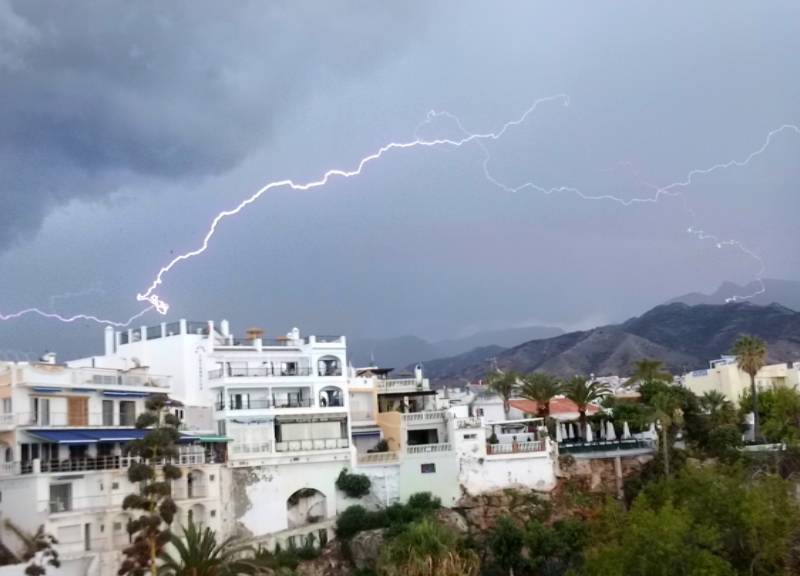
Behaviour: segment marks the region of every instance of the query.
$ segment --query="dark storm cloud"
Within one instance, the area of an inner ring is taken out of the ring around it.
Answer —
[[[0,2],[0,163],[3,208],[0,212],[0,250],[25,231],[32,232],[51,208],[76,197],[96,197],[112,193],[119,182],[140,176],[174,179],[227,171],[269,137],[274,120],[306,96],[310,79],[321,92],[341,82],[366,76],[407,42],[408,35],[386,34],[387,29],[414,21],[414,12],[403,5],[379,6],[374,3],[307,3],[299,10],[293,2],[90,2],[75,4],[30,1]]]

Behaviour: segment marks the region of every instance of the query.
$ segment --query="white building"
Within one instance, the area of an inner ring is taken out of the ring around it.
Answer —
[[[0,395],[3,411],[0,415],[0,438],[3,462],[0,466],[0,519],[9,519],[25,530],[33,532],[41,525],[58,540],[58,550],[67,564],[83,566],[87,574],[113,574],[120,565],[121,551],[129,542],[126,526],[129,516],[122,508],[122,498],[138,489],[127,480],[127,468],[135,460],[125,455],[122,448],[126,442],[144,436],[144,431],[133,428],[136,418],[145,410],[144,403],[152,393],[170,393],[170,378],[152,375],[145,367],[126,371],[97,368],[72,368],[48,362],[44,363],[0,363]],[[189,517],[222,531],[229,529],[224,525],[226,493],[230,488],[226,469],[224,444],[216,444],[216,438],[188,436],[181,440],[178,464],[184,469],[183,477],[173,482],[173,494],[179,508],[178,521],[185,524]],[[17,544],[12,533],[2,523],[0,531],[3,541],[13,548]]]
[[[310,534],[317,541],[332,537],[332,527],[342,499],[334,484],[341,470],[350,466],[351,458],[346,365],[346,339],[342,336],[301,336],[297,328],[279,338],[267,339],[260,329],[249,329],[244,337],[235,337],[227,323],[180,321],[106,334],[106,356],[80,360],[81,365],[147,366],[174,379],[173,396],[185,404],[185,422],[196,430],[210,430],[231,440],[227,451],[234,484],[228,497],[232,505],[234,532],[269,546],[292,539],[300,545]]]
[[[698,396],[710,391],[717,391],[737,405],[744,391],[751,389],[750,376],[738,368],[735,356],[724,356],[719,359],[711,361],[708,369],[694,371],[683,376],[682,384]],[[781,386],[796,388],[800,385],[800,362],[769,365],[762,367],[756,375],[755,382],[758,389],[765,389]]]
[[[511,487],[548,490],[555,486],[555,461],[558,450],[541,429],[541,421],[529,419],[506,423],[501,415],[494,428],[487,418],[465,416],[466,405],[458,405],[442,410],[443,397],[438,397],[418,367],[413,378],[388,378],[388,371],[374,368],[358,370],[350,386],[351,406],[359,405],[360,420],[354,417],[353,428],[357,472],[366,474],[371,478],[376,505],[387,505],[407,498],[416,492],[430,492],[446,506],[454,505],[462,495]],[[385,441],[387,451],[374,451],[378,440]],[[495,429],[498,442],[490,445],[487,440]],[[369,433],[369,440],[362,439]]]

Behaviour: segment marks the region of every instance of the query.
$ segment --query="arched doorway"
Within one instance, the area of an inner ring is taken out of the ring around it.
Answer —
[[[327,515],[327,499],[323,493],[313,488],[303,488],[293,493],[287,500],[287,514],[288,528],[291,529],[316,523],[325,519]]]
[[[331,355],[320,357],[318,363],[318,372],[319,376],[342,376],[342,364],[339,358]]]

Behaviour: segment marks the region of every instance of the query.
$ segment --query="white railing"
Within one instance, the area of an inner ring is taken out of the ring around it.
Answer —
[[[230,446],[230,451],[232,455],[235,454],[241,455],[271,453],[272,451],[272,441],[263,441],[261,442],[249,442],[245,443],[239,442],[233,442]]]
[[[440,410],[438,411],[428,411],[409,413],[403,414],[402,418],[405,423],[409,423],[432,422],[445,420],[447,416],[447,410]]]
[[[295,440],[283,442],[278,442],[275,444],[277,452],[313,451],[324,450],[341,449],[350,447],[348,438],[336,438],[334,439],[322,439],[300,440]]]
[[[541,441],[489,444],[486,445],[487,455],[496,455],[521,453],[542,452],[546,450],[545,442],[540,440]]]
[[[406,378],[402,379],[395,379],[377,380],[377,389],[382,392],[389,392],[420,391],[424,389],[422,382],[418,382],[416,378]]]
[[[454,420],[455,427],[458,429],[469,429],[480,428],[484,426],[480,418],[476,417],[466,417],[464,418],[458,418]]]
[[[392,463],[399,461],[399,452],[388,452],[364,453],[357,454],[357,463],[360,465],[381,464]]]
[[[21,466],[19,462],[2,462],[0,465],[0,476],[6,476],[19,474]]]
[[[433,453],[452,452],[452,445],[449,443],[439,443],[435,444],[419,445],[407,446],[406,451],[409,455],[415,455]]]
[[[16,418],[16,414],[12,413],[4,413],[0,415],[0,426],[11,426],[15,424],[17,420]]]

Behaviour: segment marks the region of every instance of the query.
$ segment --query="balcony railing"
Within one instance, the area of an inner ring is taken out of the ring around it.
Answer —
[[[559,444],[559,452],[565,453],[609,452],[612,451],[637,450],[655,450],[655,443],[653,440],[633,439],[626,440],[606,441],[602,440],[594,442],[563,442]]]
[[[357,463],[360,465],[383,464],[391,464],[399,461],[399,453],[388,451],[387,452],[365,453],[361,453],[357,454]]]
[[[417,391],[421,391],[424,389],[422,383],[417,381],[415,378],[407,378],[403,379],[397,379],[377,380],[377,389],[381,392],[396,392]]]
[[[410,455],[416,455],[434,453],[452,452],[452,443],[438,443],[436,444],[414,445],[410,445],[406,447],[406,452]]]
[[[349,439],[345,438],[336,438],[334,439],[324,439],[296,440],[281,442],[276,442],[276,452],[318,451],[323,450],[344,449],[349,447]]]
[[[502,455],[522,453],[544,452],[546,449],[545,441],[540,441],[505,443],[491,444],[487,443],[486,448],[487,455]]]
[[[263,454],[272,452],[272,441],[263,441],[261,442],[233,442],[230,446],[231,455],[240,455]]]
[[[49,473],[83,472],[122,469],[128,468],[131,464],[141,461],[139,457],[119,456],[102,456],[104,457],[60,460],[40,461],[40,473]],[[204,452],[183,453],[170,460],[170,463],[177,465],[198,465],[212,463],[213,459]],[[33,473],[33,461],[4,463],[5,469],[10,474],[22,473],[27,474]],[[161,461],[156,464],[163,465],[166,461]]]
[[[54,426],[58,427],[75,426],[84,427],[88,426],[109,427],[134,427],[136,420],[136,413],[116,413],[112,414],[99,412],[83,412],[79,411],[69,412],[28,412],[6,415],[10,418],[4,418],[3,424],[12,422],[21,426]]]
[[[233,378],[246,377],[282,377],[309,376],[313,375],[313,371],[311,367],[307,366],[300,366],[292,368],[277,366],[261,366],[257,367],[242,367],[238,368],[232,367],[224,369],[211,370],[208,374],[208,378],[211,380],[219,379],[225,377]]]
[[[480,418],[476,417],[466,417],[464,418],[458,418],[454,420],[455,427],[458,429],[469,429],[480,428],[484,426]]]
[[[342,343],[342,336],[338,335],[316,335],[314,340],[318,343]]]
[[[437,411],[428,411],[408,413],[402,415],[402,418],[405,423],[410,424],[432,422],[437,422],[446,420],[447,414],[447,410],[441,410]]]
[[[241,411],[280,408],[310,408],[312,405],[312,398],[288,399],[265,399],[252,399],[248,402],[244,401],[237,403],[230,400],[227,404],[219,401],[216,405],[217,410],[224,410]],[[335,407],[330,405],[327,407]]]

